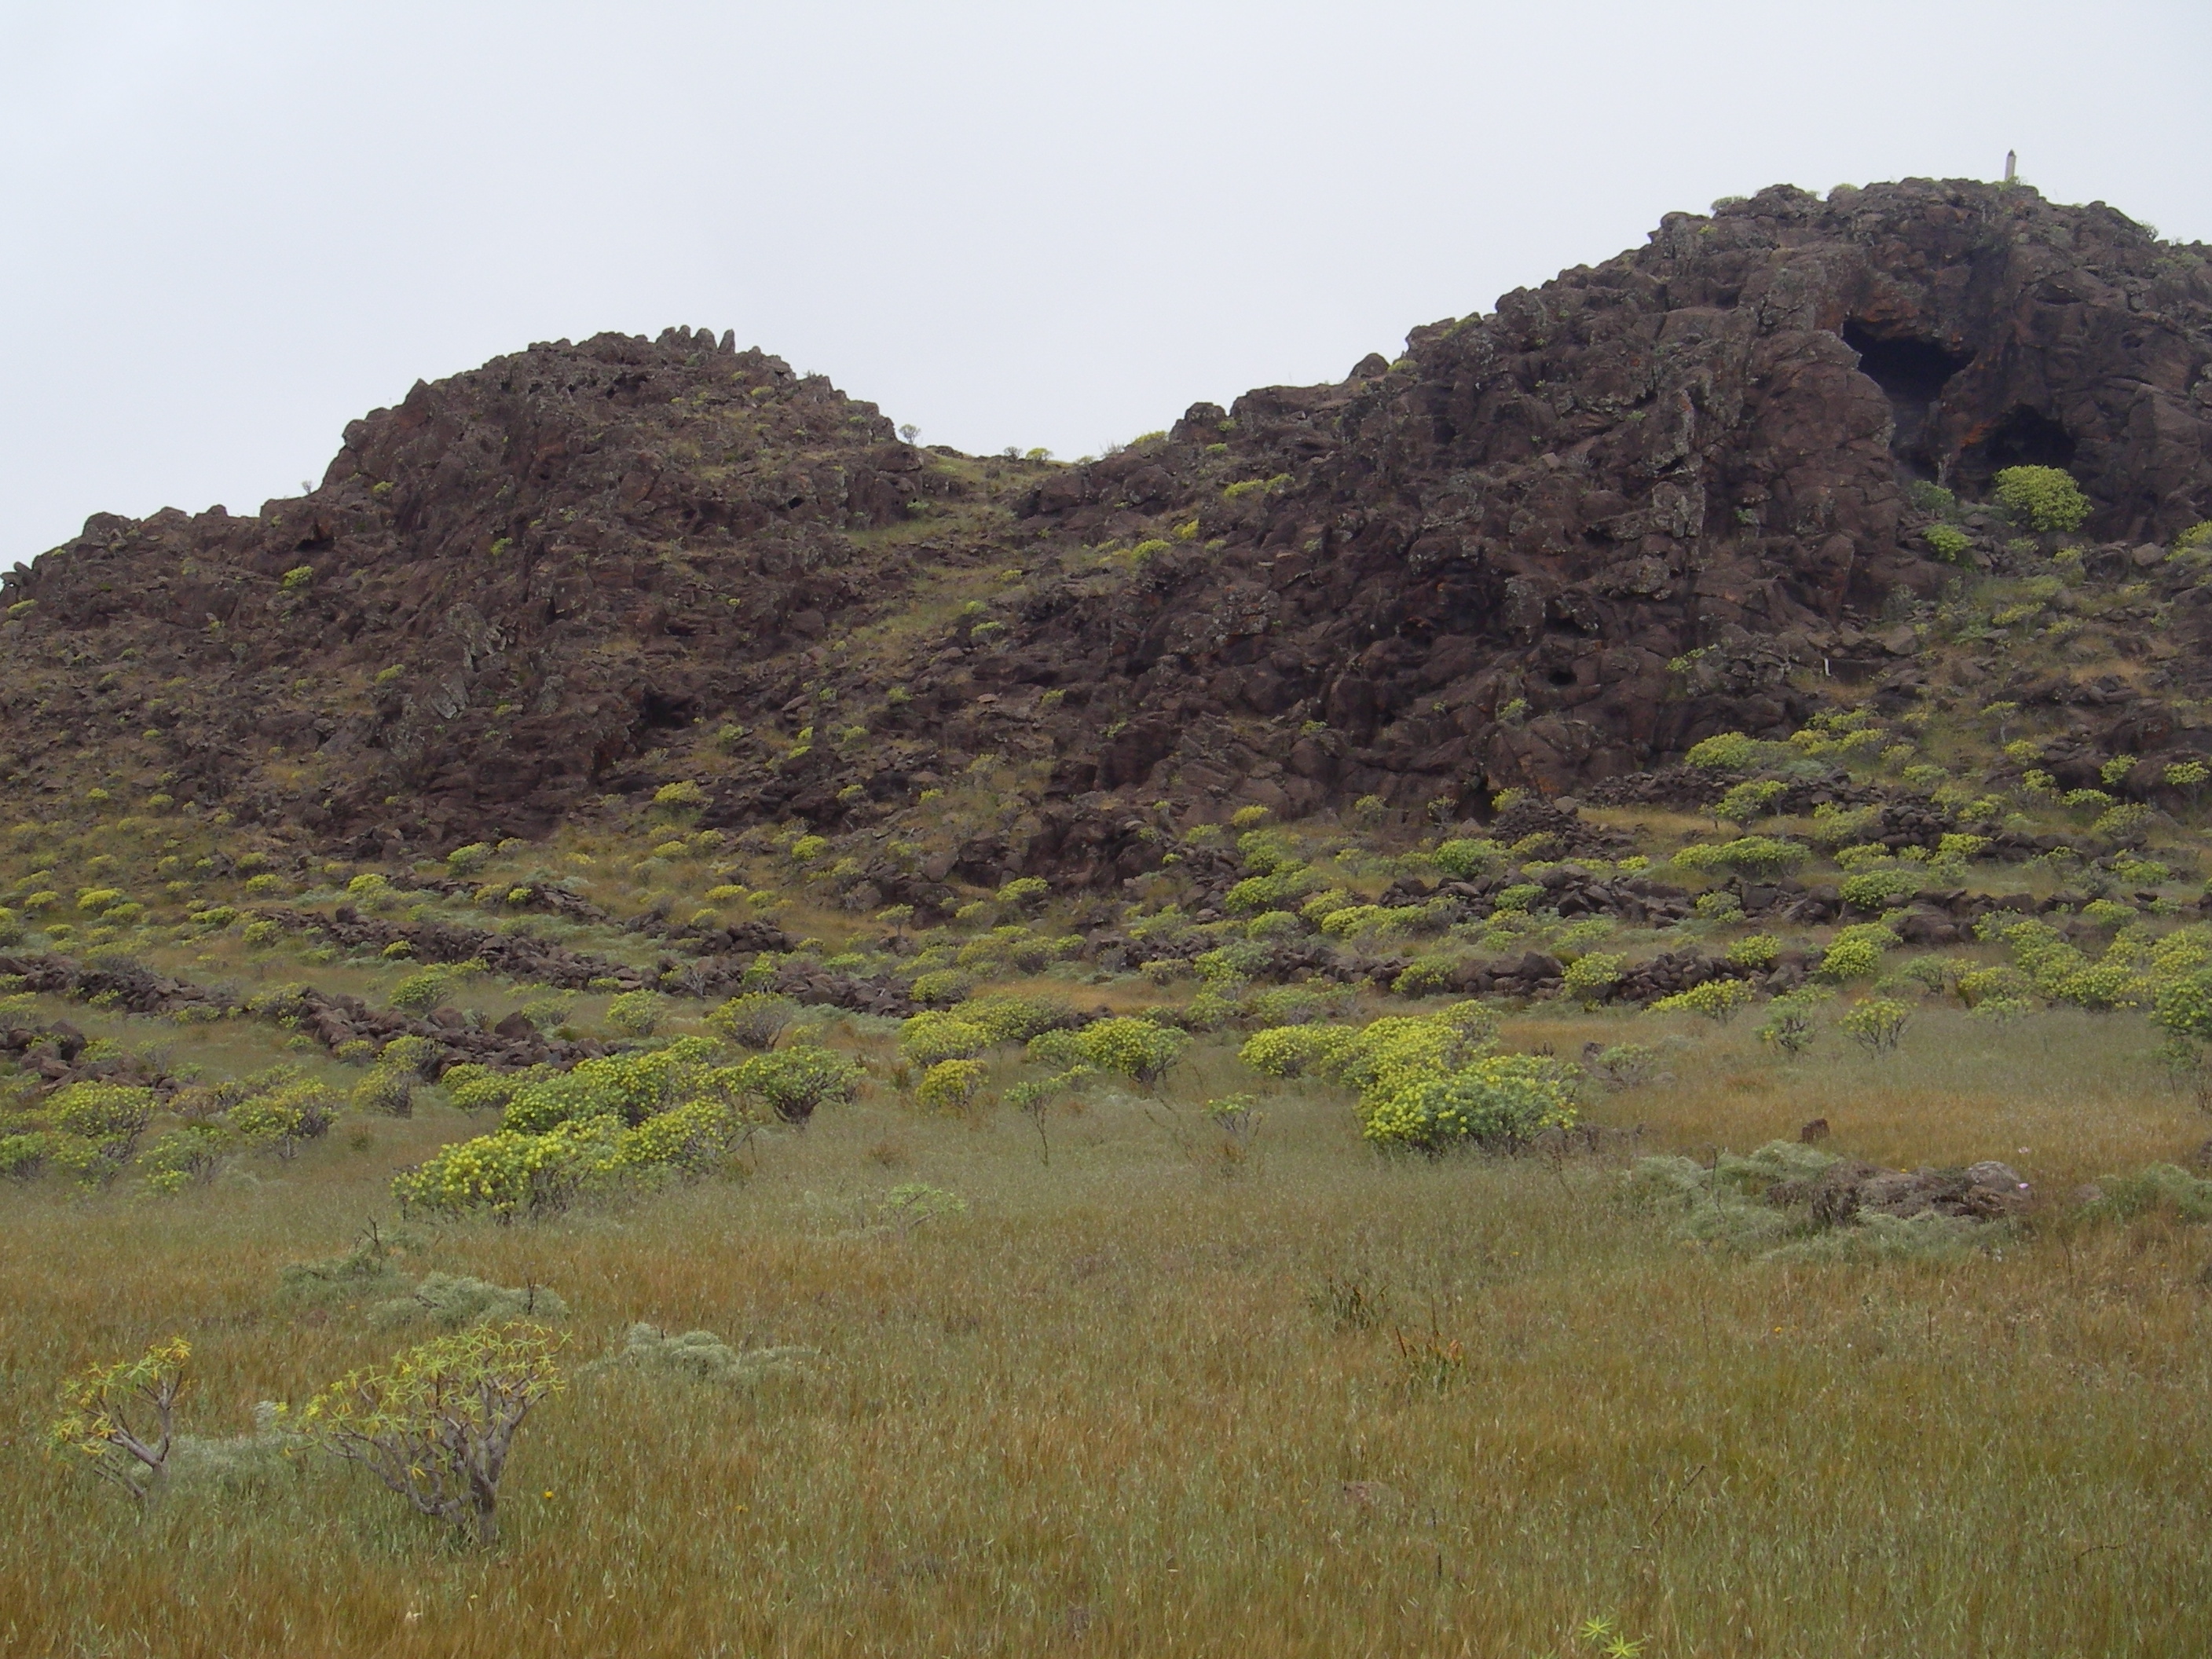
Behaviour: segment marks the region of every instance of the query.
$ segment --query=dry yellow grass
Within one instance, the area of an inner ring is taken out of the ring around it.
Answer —
[[[2201,1547],[2212,1418],[2200,1233],[2156,1220],[2090,1229],[2049,1213],[2033,1236],[1956,1265],[1779,1267],[1684,1245],[1620,1198],[1619,1167],[1604,1162],[1383,1162],[1357,1143],[1344,1101],[1315,1091],[1271,1096],[1255,1155],[1225,1176],[1195,1102],[1249,1079],[1216,1045],[1159,1102],[1117,1097],[1053,1120],[1050,1167],[1018,1116],[930,1119],[878,1097],[763,1146],[758,1173],[536,1225],[439,1227],[412,1265],[553,1285],[572,1304],[575,1358],[601,1351],[633,1320],[820,1351],[810,1377],[735,1393],[621,1374],[582,1378],[524,1428],[497,1554],[459,1551],[354,1471],[310,1457],[258,1486],[177,1485],[145,1519],[37,1449],[56,1385],[73,1368],[181,1329],[198,1354],[189,1429],[241,1434],[257,1399],[292,1399],[397,1345],[355,1314],[283,1316],[271,1300],[282,1263],[338,1251],[385,1200],[389,1170],[464,1127],[443,1111],[316,1147],[291,1168],[167,1202],[11,1190],[1,1202],[0,1651],[33,1655],[1039,1654],[1498,1654],[1563,1652],[1581,1618],[1613,1611],[1649,1655],[2194,1654],[2212,1571]],[[2136,1056],[2140,1025],[2053,1014],[2004,1034],[1966,1019],[1926,1019],[1892,1061],[1819,1054],[1790,1068],[1758,1052],[1749,1032],[1600,1017],[1520,1022],[1509,1037],[1559,1048],[1679,1029],[1667,1082],[1600,1108],[1658,1146],[1748,1146],[1826,1114],[1848,1149],[1905,1164],[2004,1154],[2049,1186],[2185,1151],[2197,1126]],[[900,1234],[868,1224],[887,1188],[908,1180],[960,1193],[969,1212]],[[1327,1309],[1330,1280],[1385,1299],[1380,1324],[1340,1328]],[[1464,1355],[1439,1388],[1408,1371],[1399,1335]]]

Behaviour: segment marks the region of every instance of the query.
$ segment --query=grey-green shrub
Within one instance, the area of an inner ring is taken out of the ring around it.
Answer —
[[[567,1317],[568,1309],[563,1299],[545,1286],[504,1287],[477,1278],[432,1273],[404,1293],[373,1304],[368,1311],[371,1323],[386,1328],[420,1325],[453,1330],[474,1324],[518,1320],[550,1321]]]
[[[817,1357],[817,1350],[799,1346],[781,1346],[738,1351],[709,1331],[697,1330],[673,1335],[642,1322],[630,1326],[622,1348],[579,1369],[579,1376],[621,1370],[735,1388],[750,1388],[769,1379],[805,1376],[807,1362]]]

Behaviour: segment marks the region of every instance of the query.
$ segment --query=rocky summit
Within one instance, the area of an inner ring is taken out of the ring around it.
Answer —
[[[2212,271],[2204,246],[2173,245],[2105,205],[2055,206],[2026,186],[1915,179],[1815,196],[1786,186],[1665,219],[1644,247],[1501,298],[1492,313],[1415,327],[1395,362],[1371,355],[1338,385],[1260,389],[1079,464],[914,447],[875,406],[705,330],[536,344],[354,422],[318,489],[254,512],[92,516],[81,536],[6,578],[0,656],[5,779],[17,793],[149,791],[307,848],[392,858],[543,831],[599,802],[694,786],[708,825],[793,821],[833,836],[875,824],[989,757],[1012,769],[1002,823],[953,856],[978,881],[1029,872],[1101,881],[1142,866],[1145,824],[1205,823],[1256,804],[1286,819],[1352,806],[1482,818],[1498,790],[1620,791],[1716,732],[1784,736],[1842,684],[1879,702],[2006,696],[2063,712],[2051,754],[2201,750],[2212,593],[2165,545],[2212,514]],[[2120,592],[2105,658],[2026,669],[1942,614],[1963,575],[2021,573],[2053,551],[1989,499],[1994,476],[2020,465],[2063,469],[2091,505],[2069,554]]]

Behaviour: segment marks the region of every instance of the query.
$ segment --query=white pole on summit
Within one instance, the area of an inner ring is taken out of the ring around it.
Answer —
[[[2004,183],[2010,184],[2016,182],[2017,171],[2016,165],[2016,151],[2008,149],[2005,163]]]

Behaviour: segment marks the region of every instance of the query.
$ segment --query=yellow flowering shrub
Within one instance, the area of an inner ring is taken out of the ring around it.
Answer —
[[[301,1082],[246,1099],[230,1108],[225,1115],[229,1128],[248,1149],[270,1151],[281,1160],[289,1160],[303,1143],[326,1134],[340,1111],[336,1094],[317,1083]]]
[[[420,1165],[394,1177],[393,1193],[404,1210],[454,1215],[485,1210],[501,1221],[563,1209],[590,1188],[604,1181],[616,1167],[626,1132],[616,1118],[594,1117],[556,1124],[541,1134],[505,1130],[449,1146]]]
[[[742,1109],[720,1099],[700,1099],[649,1118],[623,1137],[614,1159],[614,1167],[628,1170],[665,1170],[694,1176],[707,1174],[725,1164],[754,1125]]]
[[[1697,1014],[1722,1024],[1728,1023],[1740,1009],[1753,1000],[1755,994],[1748,983],[1738,979],[1714,979],[1653,1002],[1645,1012],[1655,1014],[1685,1012]]]
[[[1301,1024],[1264,1030],[1249,1037],[1239,1051],[1240,1061],[1270,1076],[1295,1079],[1310,1073],[1327,1075],[1328,1068],[1347,1053],[1360,1034],[1351,1027]]]
[[[729,1070],[730,1081],[738,1093],[764,1104],[786,1123],[804,1124],[821,1105],[850,1101],[866,1074],[860,1063],[818,1045],[803,1043],[753,1056]]]
[[[1187,1032],[1136,1017],[1118,1017],[1096,1021],[1075,1034],[1084,1060],[1099,1070],[1117,1072],[1142,1085],[1151,1085],[1166,1073],[1181,1056],[1191,1040]]]
[[[1360,1029],[1313,1025],[1278,1028],[1256,1033],[1240,1050],[1240,1060],[1276,1077],[1316,1074],[1358,1089],[1362,1134],[1374,1145],[1437,1153],[1457,1143],[1502,1148],[1522,1145],[1543,1128],[1571,1124],[1577,1069],[1548,1056],[1492,1054],[1496,1018],[1478,1002],[1456,1003],[1427,1016],[1389,1016]]]
[[[567,1073],[553,1073],[515,1088],[501,1118],[501,1128],[526,1133],[542,1133],[562,1122],[602,1116],[616,1118],[623,1126],[635,1127],[654,1114],[707,1092],[726,1092],[728,1079],[715,1075],[738,1069],[718,1066],[716,1046],[708,1039],[689,1036],[653,1051],[586,1060]]]
[[[418,1511],[467,1528],[482,1547],[496,1541],[498,1490],[515,1433],[534,1405],[565,1386],[555,1360],[565,1340],[538,1325],[516,1324],[466,1328],[400,1353],[381,1369],[354,1371],[316,1395],[300,1416],[301,1429],[337,1457],[361,1464]]]
[[[898,1041],[902,1054],[912,1063],[927,1067],[949,1060],[970,1058],[991,1045],[995,1039],[985,1025],[949,1011],[926,1010],[906,1019],[901,1026]]]
[[[1523,1144],[1545,1127],[1570,1126],[1575,1118],[1572,1091],[1577,1074],[1574,1067],[1549,1055],[1502,1054],[1485,1057],[1447,1073],[1403,1082],[1363,1102],[1363,1134],[1373,1143],[1436,1153],[1458,1142],[1502,1149]]]
[[[916,1091],[920,1104],[933,1110],[957,1112],[964,1109],[981,1087],[988,1069],[984,1062],[973,1059],[946,1059],[927,1067]]]

